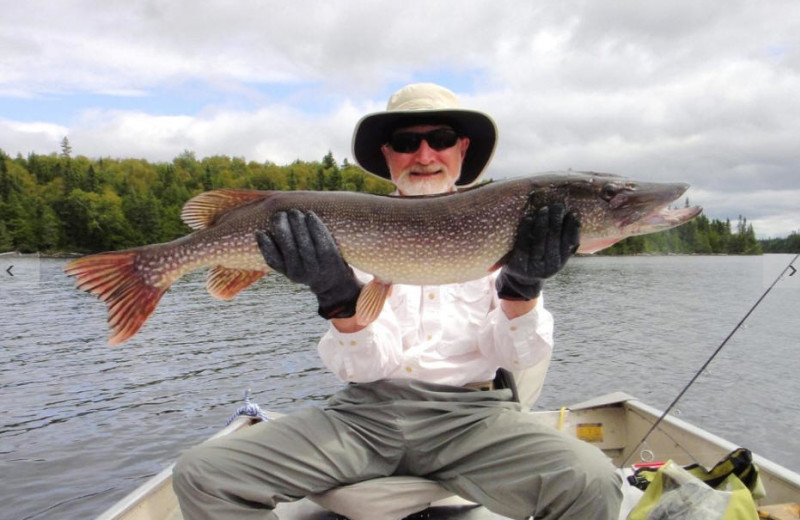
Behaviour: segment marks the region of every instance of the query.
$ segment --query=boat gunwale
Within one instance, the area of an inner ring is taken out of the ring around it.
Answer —
[[[693,424],[671,415],[668,415],[661,421],[720,448],[728,454],[742,446],[736,444]],[[761,473],[762,477],[773,478],[783,482],[788,486],[793,486],[800,490],[800,474],[756,453],[752,453],[753,461]],[[623,403],[626,407],[654,418],[660,417],[663,412],[633,397]],[[625,456],[631,451],[639,447],[634,445],[626,447]],[[632,442],[640,442],[636,440]]]

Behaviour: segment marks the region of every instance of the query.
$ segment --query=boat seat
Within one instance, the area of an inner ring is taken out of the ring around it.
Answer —
[[[434,481],[419,477],[405,476],[392,476],[365,481],[342,487],[333,489],[322,494],[308,496],[309,499],[328,510],[352,520],[401,519],[430,507],[433,503],[454,497],[452,493]],[[471,504],[464,500],[463,504]]]
[[[426,509],[432,505],[475,505],[470,502],[456,496],[436,482],[421,477],[405,476],[393,476],[369,480],[333,489],[321,494],[308,496],[309,499],[328,510],[352,520],[400,519]],[[514,373],[521,402],[527,410],[531,407],[540,394],[550,362],[550,354],[544,360],[532,367]]]

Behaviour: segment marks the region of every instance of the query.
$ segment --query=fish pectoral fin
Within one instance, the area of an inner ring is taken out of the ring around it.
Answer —
[[[506,263],[507,264],[512,254],[512,251],[510,251],[504,255],[494,264],[490,267],[489,272],[492,273],[503,267]]]
[[[387,298],[391,292],[392,284],[373,279],[365,286],[362,289],[356,304],[356,314],[357,322],[362,325],[367,325],[375,320],[379,315]]]
[[[240,292],[268,273],[267,271],[229,268],[219,265],[211,268],[207,275],[206,284],[208,291],[213,297],[223,300],[230,300]]]

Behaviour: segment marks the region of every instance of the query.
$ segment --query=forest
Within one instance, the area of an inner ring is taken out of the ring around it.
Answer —
[[[103,158],[92,160],[82,156],[72,157],[68,142],[63,142],[61,154],[19,156],[12,159],[0,149],[0,251],[51,254],[85,253],[128,248],[150,243],[170,241],[192,231],[179,219],[184,202],[202,192],[219,188],[270,190],[343,190],[389,194],[393,189],[391,184],[368,174],[352,164],[337,164],[330,152],[320,161],[297,161],[281,167],[272,163],[249,162],[237,157],[212,156],[198,160],[192,152],[186,151],[167,163],[153,163],[140,159],[119,159]]]
[[[151,243],[169,241],[188,233],[190,229],[179,219],[184,202],[201,192],[219,188],[282,190],[359,191],[386,195],[394,189],[391,184],[366,173],[346,160],[338,164],[330,151],[319,161],[297,160],[287,165],[249,161],[239,157],[215,156],[198,159],[192,151],[185,151],[169,162],[151,162],[142,159],[73,157],[69,142],[65,137],[59,154],[18,156],[14,159],[0,149],[0,252],[14,251],[47,255],[78,254],[128,248]],[[666,232],[626,239],[602,253],[612,255],[649,254],[753,254],[800,251],[800,238],[795,233],[786,238],[758,241],[752,226],[743,216],[735,223],[710,220],[703,215],[691,222]]]

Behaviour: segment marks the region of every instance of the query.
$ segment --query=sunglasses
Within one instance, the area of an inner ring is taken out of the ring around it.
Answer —
[[[460,136],[455,130],[448,128],[438,128],[425,133],[401,132],[392,135],[388,142],[389,146],[395,151],[401,153],[412,153],[418,150],[424,139],[432,149],[438,151],[444,150],[455,145]]]

